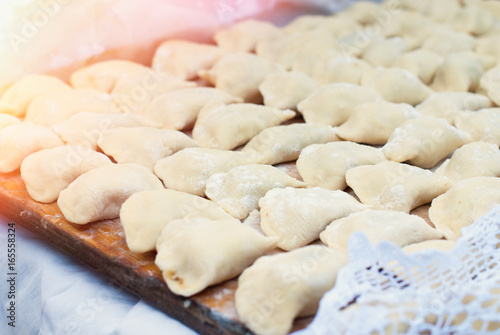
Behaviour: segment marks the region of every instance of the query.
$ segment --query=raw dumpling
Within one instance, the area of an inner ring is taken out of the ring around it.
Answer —
[[[438,239],[436,240],[428,240],[421,242],[415,243],[405,246],[402,250],[407,253],[410,254],[418,253],[422,251],[431,250],[437,250],[443,252],[449,251],[455,247],[455,241],[446,240],[442,239]]]
[[[481,176],[500,177],[500,151],[497,145],[491,143],[481,142],[473,142],[463,146],[455,151],[452,157],[444,162],[436,171],[437,174],[447,176],[451,181],[456,181]]]
[[[373,89],[379,92],[382,97],[389,102],[398,103],[407,103],[411,105],[415,105],[423,101],[433,92],[431,89],[421,82],[419,78],[407,70],[400,68],[384,68],[380,67],[370,71],[366,72],[361,79],[362,86]]]
[[[328,17],[325,15],[300,15],[287,24],[281,29],[287,34],[292,35],[309,31],[314,30],[320,26]]]
[[[353,19],[360,24],[365,25],[372,23],[376,20],[377,13],[379,13],[382,9],[381,4],[369,1],[356,1],[343,11],[341,14],[349,17]]]
[[[192,128],[199,113],[204,106],[210,103],[217,102],[228,104],[233,103],[240,103],[242,100],[216,88],[206,87],[194,87],[190,88],[177,89],[173,91],[162,94],[157,97],[149,104],[145,110],[141,111],[142,115],[161,124],[162,128],[180,130]]]
[[[75,89],[68,91],[58,92],[54,92],[42,95],[32,101],[28,108],[26,115],[25,120],[48,127],[66,120],[72,116],[81,112],[110,113],[120,113],[121,111],[113,101],[111,97],[108,93],[102,92],[92,88],[84,88],[80,89]]]
[[[225,56],[218,61],[211,70],[200,73],[200,77],[215,85],[215,87],[232,95],[241,99],[246,102],[253,103],[261,103],[263,100],[258,88],[268,74],[281,70],[279,66],[273,62],[269,60],[250,53],[233,53]]]
[[[163,185],[159,179],[145,167],[134,164],[108,164],[91,170],[83,174],[76,179],[64,190],[60,194],[57,203],[65,218],[69,221],[78,224],[85,224],[100,220],[119,218],[120,206],[133,194],[142,191],[158,189],[163,189]]]
[[[143,65],[129,61],[123,60],[109,60],[96,63],[82,68],[76,71],[71,75],[70,80],[71,85],[76,88],[92,87],[100,91],[110,93],[114,86],[117,80],[123,76],[133,75],[136,73],[145,73],[143,72],[149,68]]]
[[[436,22],[444,22],[442,23],[450,22],[453,18],[459,11],[461,8],[461,0],[441,0],[439,1],[427,1],[422,11],[422,14],[425,15],[431,19]]]
[[[473,5],[469,5],[465,7],[458,10],[455,14],[453,18],[450,23],[451,27],[455,30],[471,34],[476,36],[485,34],[492,30],[496,26],[497,20],[493,14],[487,10],[477,7]]]
[[[469,134],[454,127],[443,119],[438,119],[431,117],[421,117],[406,121],[399,127],[395,129],[387,143],[382,149],[387,159],[397,162],[403,162],[407,161],[411,164],[424,168],[430,168],[434,166],[456,149],[472,140]]]
[[[376,209],[383,209],[407,212],[423,204],[429,203],[434,198],[447,191],[451,186],[451,181],[445,177],[440,176],[428,170],[405,164],[390,161],[386,161],[375,165],[367,165],[356,167],[347,171],[346,176],[347,183],[354,191],[363,204],[371,205]]]
[[[110,159],[105,155],[92,150],[84,146],[60,146],[50,149],[42,150],[32,154],[25,159],[21,166],[21,175],[26,185],[27,190],[29,194],[34,200],[44,203],[50,203],[54,201],[59,197],[59,193],[63,190],[79,176],[95,168],[112,163]]]
[[[437,118],[443,118],[453,125],[455,119],[459,112],[464,111],[473,111],[489,107],[492,105],[490,100],[484,95],[467,92],[438,92],[433,94],[420,104],[416,106],[417,110],[425,116],[429,116]]]
[[[483,74],[484,68],[479,56],[471,51],[466,51],[449,54],[445,59],[442,64],[438,67],[431,87],[437,91],[470,92],[476,91],[480,79]]]
[[[308,246],[290,252],[261,257],[251,266],[242,273],[238,280],[238,287],[235,294],[236,309],[240,318],[254,333],[264,335],[285,335],[289,333],[295,318],[313,315],[317,311],[320,299],[329,290],[334,287],[338,271],[347,263],[347,256],[323,246]],[[293,269],[301,269],[299,273],[293,272]]]
[[[168,157],[162,159],[157,162],[154,168],[155,174],[162,180],[167,188],[200,196],[204,196],[207,181],[213,174],[227,172],[236,166],[254,163],[260,163],[261,157],[254,156],[253,153],[244,153],[237,151],[233,151],[204,148],[186,148]]]
[[[184,133],[174,130],[150,128],[150,127],[125,127],[121,128],[116,128],[102,133],[102,136],[97,140],[98,145],[106,155],[113,157],[116,162],[120,164],[133,163],[144,166],[152,170],[157,161],[178,151],[190,147],[198,147],[197,143]]]
[[[393,66],[395,62],[408,48],[406,44],[402,38],[398,37],[394,37],[392,38],[379,40],[375,40],[371,42],[367,49],[363,52],[362,59],[366,61],[370,64],[375,67],[379,66],[388,67]]]
[[[287,251],[302,247],[317,239],[319,235],[326,227],[332,221],[366,209],[366,206],[361,204],[352,196],[342,191],[332,191],[317,187],[302,189],[289,187],[273,189],[267,192],[265,196],[259,200],[261,219],[260,225],[267,236],[277,236],[279,240],[277,246]]]
[[[189,41],[172,39],[164,42],[157,48],[152,61],[152,68],[157,71],[163,73],[179,78],[183,80],[188,80],[196,78],[199,71],[210,68],[226,53],[218,47],[212,45],[197,43]]]
[[[22,121],[20,119],[12,115],[8,114],[4,114],[0,113],[0,129],[10,126],[11,125],[18,124]]]
[[[6,113],[18,117],[23,117],[30,103],[37,97],[47,93],[58,92],[70,92],[72,88],[56,77],[44,75],[28,75],[17,81],[4,92],[0,99],[0,113]]]
[[[363,60],[354,57],[344,56],[340,56],[332,59],[332,58],[325,54],[324,57],[317,58],[318,66],[319,64],[317,72],[313,73],[313,78],[320,86],[335,83],[348,83],[358,85],[360,84],[363,73],[372,69],[372,66]]]
[[[205,195],[212,200],[234,217],[241,220],[247,217],[251,211],[258,208],[258,201],[262,197],[270,190],[275,188],[294,187],[305,187],[306,184],[291,177],[280,169],[267,165],[250,164],[236,167],[225,173],[220,173],[212,175],[207,181]]]
[[[355,107],[352,114],[347,121],[337,128],[337,135],[345,140],[374,145],[382,145],[386,143],[394,130],[407,120],[419,117],[420,113],[413,107],[407,104],[398,104],[382,101],[364,103]]]
[[[200,113],[193,129],[193,139],[202,146],[210,148],[231,150],[247,142],[252,138],[263,130],[269,127],[278,125],[285,121],[294,117],[296,113],[290,110],[281,110],[269,107],[247,103],[226,105],[224,104],[214,103],[204,107]]]
[[[19,168],[26,157],[38,151],[64,145],[60,138],[49,128],[28,123],[19,123],[0,129],[0,173],[6,173],[11,172]]]
[[[500,93],[499,86],[500,70],[500,66],[497,66],[490,69],[484,73],[480,80],[479,85],[478,92],[487,95],[498,107],[500,104]]]
[[[127,113],[117,113],[107,114],[88,112],[81,112],[58,124],[53,126],[53,130],[60,136],[63,141],[70,145],[83,145],[95,150],[97,149],[97,141],[102,134],[112,129],[120,127],[160,127],[157,123],[138,115]]]
[[[320,235],[321,241],[333,249],[342,252],[346,252],[350,235],[354,232],[361,231],[365,233],[369,241],[373,244],[377,244],[382,241],[388,241],[396,244],[402,247],[414,243],[421,242],[427,240],[438,239],[443,237],[443,233],[433,228],[423,219],[418,216],[409,214],[402,212],[383,210],[365,210],[334,221]]]
[[[456,127],[461,130],[469,133],[474,141],[483,141],[495,144],[495,145],[500,146],[500,108],[491,108],[489,109],[483,109],[476,112],[462,112],[457,115],[454,121]]]
[[[457,182],[444,194],[433,200],[429,212],[429,218],[436,228],[444,233],[446,238],[451,240],[455,240],[461,236],[461,228],[469,225],[488,212],[496,205],[500,205],[500,178],[494,177],[476,177]]]
[[[245,146],[242,151],[245,152],[256,152],[263,157],[262,164],[267,164],[272,165],[297,159],[302,149],[312,144],[332,142],[338,140],[335,129],[329,126],[321,125],[296,123],[295,124],[271,127],[264,130],[256,136],[251,139]]]
[[[300,72],[291,71],[293,72],[278,72],[269,74],[259,86],[259,90],[263,97],[264,105],[275,108],[282,109],[291,109],[296,110],[299,102],[303,100],[315,90],[317,89],[317,84],[312,78]]]
[[[172,221],[164,228],[157,242],[156,248],[158,252],[154,263],[159,267],[170,290],[174,293],[186,297],[191,296],[202,291],[209,286],[217,284],[234,277],[238,275],[258,258],[274,247],[276,243],[276,238],[266,237],[251,228],[240,223],[236,223],[232,220],[211,220],[206,218],[193,217]]]
[[[350,116],[353,110],[356,106],[366,102],[378,101],[382,100],[379,94],[374,90],[357,85],[342,83],[334,83],[319,88],[304,100],[298,104],[298,109],[302,114],[307,123],[315,123],[335,126],[344,123]]]
[[[230,53],[241,52],[254,52],[257,43],[264,41],[271,41],[283,36],[284,34],[279,28],[268,22],[249,19],[246,20],[241,21],[233,25],[229,28],[221,30],[214,35],[214,39],[218,46],[223,50]]]
[[[431,34],[426,39],[422,44],[422,48],[430,50],[444,57],[453,52],[467,51],[471,51],[474,49],[476,42],[475,38],[468,34],[454,31],[450,29],[437,29]]]
[[[379,149],[351,142],[342,141],[331,143],[310,145],[302,151],[296,164],[299,173],[308,186],[317,186],[331,190],[342,190],[347,187],[345,176],[347,170],[361,165],[376,164],[385,161],[385,157]]]
[[[147,252],[155,249],[156,242],[164,227],[168,225],[171,221],[184,218],[189,215],[194,215],[213,220],[234,220],[237,225],[241,223],[228,214],[213,202],[209,200],[190,194],[173,190],[165,189],[160,190],[152,190],[135,193],[126,200],[121,207],[120,214],[120,220],[125,232],[126,240],[128,248],[133,252]]]
[[[357,31],[361,30],[364,27],[348,16],[338,14],[334,15],[327,16],[325,20],[318,25],[317,30],[323,30],[329,32],[336,39],[340,39]]]
[[[442,57],[436,53],[430,50],[424,49],[417,49],[403,54],[395,61],[394,66],[405,69],[417,76],[423,83],[427,85],[430,84],[438,68],[442,61]]]

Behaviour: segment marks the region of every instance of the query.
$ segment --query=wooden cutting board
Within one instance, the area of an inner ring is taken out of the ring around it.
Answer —
[[[154,263],[155,251],[144,254],[133,253],[127,248],[124,232],[118,219],[101,221],[81,226],[72,224],[65,220],[56,203],[42,204],[31,199],[19,172],[0,174],[0,212],[15,223],[23,226],[51,244],[105,276],[114,284],[140,298],[201,334],[212,335],[253,334],[242,323],[237,316],[234,300],[234,294],[237,287],[237,280],[233,279],[207,289],[201,293],[190,298],[181,297],[172,293],[165,284],[160,271]],[[296,320],[293,331],[306,327],[313,318],[312,317]],[[428,205],[417,208],[413,213],[427,219]],[[296,174],[293,168],[288,171],[292,176]]]

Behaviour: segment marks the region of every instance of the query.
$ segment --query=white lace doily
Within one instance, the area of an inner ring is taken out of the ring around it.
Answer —
[[[336,286],[323,297],[318,313],[308,328],[295,333],[295,335],[368,334],[500,334],[500,206],[497,206],[486,215],[461,231],[463,235],[457,242],[454,248],[446,253],[435,250],[425,250],[411,255],[403,252],[398,246],[385,242],[375,246],[371,245],[363,233],[356,233],[351,236],[348,249],[350,261],[339,273]]]

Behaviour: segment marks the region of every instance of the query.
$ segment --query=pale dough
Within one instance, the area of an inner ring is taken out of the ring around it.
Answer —
[[[418,49],[403,53],[396,61],[395,61],[393,65],[407,70],[415,75],[426,85],[430,84],[437,70],[443,59],[440,55],[430,50],[424,49]]]
[[[18,124],[22,121],[18,118],[12,115],[8,114],[0,113],[0,129],[4,128],[11,125]]]
[[[476,39],[470,35],[466,33],[461,32],[457,32],[447,28],[443,28],[433,31],[425,40],[422,45],[422,48],[430,50],[444,57],[448,55],[453,52],[466,51],[470,51],[474,49],[476,43]],[[441,2],[435,2],[440,4],[438,6],[443,6]]]
[[[430,250],[437,250],[443,252],[447,252],[454,248],[455,244],[455,241],[446,240],[442,239],[438,239],[436,240],[428,240],[421,242],[411,244],[406,246],[401,249],[408,254],[420,253],[419,252]]]
[[[360,85],[362,74],[372,69],[372,66],[365,61],[354,57],[344,56],[340,56],[333,58],[326,54],[317,59],[318,66],[315,72],[311,74],[319,86],[334,83],[348,83],[358,85]]]
[[[483,141],[495,144],[495,145],[500,146],[500,108],[491,108],[487,109],[483,109],[476,112],[461,112],[454,118],[454,123],[457,128],[470,134],[475,141]]]
[[[290,72],[278,72],[269,74],[259,86],[259,90],[263,97],[264,105],[275,108],[282,109],[291,109],[296,110],[299,102],[303,100],[315,90],[316,90],[318,86],[314,80],[301,72],[292,71]]]
[[[370,64],[375,67],[381,66],[384,67],[388,67],[393,66],[396,61],[403,53],[407,51],[408,47],[403,39],[399,37],[393,37],[388,39],[376,40],[372,41],[363,53],[361,58],[366,61]]]
[[[478,86],[480,78],[483,74],[484,70],[480,57],[471,51],[464,51],[449,54],[440,65],[435,73],[435,77],[431,86],[434,90],[439,91],[466,92],[468,91],[475,92]]]

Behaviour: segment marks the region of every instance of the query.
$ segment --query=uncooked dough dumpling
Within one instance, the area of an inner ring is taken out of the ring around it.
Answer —
[[[406,164],[386,161],[375,165],[366,165],[353,168],[347,171],[346,176],[347,185],[352,188],[363,204],[372,205],[374,209],[382,209],[400,211],[408,213],[414,208],[430,202],[436,197],[447,191],[451,186],[451,182],[448,178],[440,176],[430,171]]]
[[[487,33],[493,29],[497,23],[497,20],[493,14],[489,11],[473,5],[470,5],[458,10],[455,14],[450,23],[450,25],[454,30],[463,32],[468,33],[475,36],[482,35]]]
[[[398,104],[382,101],[364,103],[355,107],[352,114],[347,121],[337,128],[337,133],[340,138],[350,141],[375,145],[382,145],[386,143],[394,130],[407,120],[420,117],[420,113],[412,106],[404,103]]]
[[[88,112],[81,112],[58,124],[53,126],[53,130],[59,135],[64,142],[70,145],[83,145],[95,150],[97,149],[97,142],[102,133],[108,132],[112,129],[120,127],[160,127],[157,123],[138,115],[127,113],[115,113],[107,114]]]
[[[242,100],[216,88],[208,87],[195,87],[189,88],[178,89],[160,95],[151,101],[145,110],[141,111],[140,114],[152,120],[161,124],[162,128],[180,130],[188,129],[192,128],[201,109],[207,104],[217,102],[228,104],[233,103],[240,103]]]
[[[433,200],[429,212],[429,218],[436,228],[444,233],[446,238],[452,240],[458,239],[461,235],[461,228],[465,227],[471,224],[480,217],[486,214],[496,205],[500,205],[500,178],[494,177],[476,177],[457,182],[447,192]]]
[[[21,166],[21,175],[26,185],[27,190],[29,194],[34,200],[44,203],[50,203],[58,199],[60,192],[68,187],[68,185],[81,175],[95,168],[108,164],[112,164],[111,160],[105,155],[90,149],[84,146],[70,146],[68,145],[42,150],[32,154],[25,159]]]
[[[482,109],[476,112],[461,112],[455,117],[454,123],[457,128],[470,134],[474,141],[482,141],[492,143],[500,147],[500,108],[490,108],[488,109]]]
[[[0,129],[4,128],[11,125],[18,124],[22,121],[21,120],[13,115],[0,113]]]
[[[361,79],[362,86],[376,90],[387,101],[395,103],[407,103],[411,105],[415,105],[425,100],[433,91],[419,80],[420,79],[412,73],[405,69],[393,67],[387,68],[378,67],[376,69],[366,72]]]
[[[155,249],[156,242],[164,227],[168,225],[171,221],[184,218],[189,215],[194,215],[213,220],[234,220],[237,225],[241,223],[232,217],[210,200],[190,194],[168,189],[162,189],[139,192],[132,195],[122,205],[120,211],[120,220],[125,232],[126,240],[128,248],[133,252],[147,252]]]
[[[165,227],[157,241],[156,248],[158,252],[154,263],[159,267],[169,288],[173,293],[187,297],[200,292],[209,286],[217,284],[234,277],[238,275],[258,258],[274,247],[276,243],[276,238],[264,236],[252,228],[230,220],[214,220],[197,217],[192,217],[172,221]]]
[[[233,53],[223,57],[209,70],[204,72],[200,72],[200,77],[206,80],[212,84],[217,88],[243,100],[250,103],[262,103],[262,97],[259,91],[259,86],[270,73],[282,70],[277,64],[270,60],[250,53]]]
[[[456,181],[481,176],[496,177],[500,177],[500,151],[497,145],[491,143],[481,142],[473,142],[463,146],[455,151],[452,157],[444,162],[436,171],[437,174],[447,176],[451,181]]]
[[[483,74],[484,70],[483,64],[479,56],[471,51],[463,51],[449,54],[440,65],[437,70],[432,84],[432,88],[437,91],[468,92],[475,92],[480,79]]]
[[[381,4],[369,1],[356,1],[343,11],[342,14],[349,17],[353,19],[357,22],[363,25],[369,24],[375,21],[377,15],[382,9]]]
[[[435,92],[420,104],[416,106],[417,110],[425,116],[429,116],[437,118],[443,118],[453,125],[455,119],[459,112],[464,111],[473,111],[485,108],[490,107],[492,104],[488,97],[483,95],[467,92]]]
[[[430,50],[444,57],[451,53],[455,52],[466,51],[472,51],[474,48],[476,43],[476,39],[470,35],[466,33],[453,31],[453,30],[445,28],[441,28],[432,32],[426,39],[422,44],[422,48]]]
[[[346,252],[350,235],[356,231],[361,231],[365,233],[369,241],[373,244],[377,244],[382,241],[388,241],[396,244],[401,247],[414,243],[421,242],[427,240],[438,239],[443,237],[443,233],[431,227],[425,220],[418,216],[396,211],[382,210],[370,210],[354,213],[346,217],[333,221],[320,235],[321,241],[333,249],[342,252]]]
[[[350,116],[355,107],[366,102],[382,101],[381,97],[375,90],[357,85],[342,83],[336,83],[327,85],[321,87],[315,91],[304,100],[298,104],[298,109],[302,114],[307,123],[315,123],[335,126],[344,123]]]
[[[465,144],[471,142],[471,135],[452,126],[443,119],[438,119],[431,117],[421,117],[406,121],[399,127],[395,129],[387,143],[382,149],[387,159],[397,162],[406,162],[424,168],[431,168],[455,150]]]
[[[259,90],[263,97],[264,105],[275,108],[282,109],[289,109],[296,110],[299,102],[303,100],[315,90],[317,89],[317,84],[312,78],[300,72],[293,71],[289,72],[278,72],[269,74],[259,86]]]
[[[300,15],[287,24],[282,29],[286,34],[291,35],[297,34],[309,31],[315,30],[327,19],[327,15]]]
[[[363,52],[362,59],[366,61],[373,66],[376,67],[378,66],[387,67],[393,66],[396,60],[406,51],[407,51],[408,47],[402,38],[398,37],[394,37],[392,38],[379,40],[375,40],[371,42],[367,49]]]
[[[426,49],[419,49],[404,53],[394,62],[393,66],[402,68],[407,70],[417,76],[424,84],[428,85],[432,80],[438,68],[442,61],[442,57],[436,53],[430,50]]]
[[[312,74],[313,78],[320,86],[335,83],[348,83],[358,85],[360,84],[363,73],[372,69],[372,66],[365,61],[354,57],[344,56],[340,56],[333,59],[329,55],[325,55],[317,59],[318,65],[317,71]]]
[[[216,103],[205,106],[200,113],[193,129],[193,139],[202,146],[210,148],[231,150],[247,142],[266,128],[279,125],[281,123],[294,117],[296,113],[290,110],[281,110],[265,106],[245,103],[228,105]]]
[[[294,187],[306,187],[305,183],[291,177],[285,172],[275,167],[268,165],[249,164],[236,167],[225,173],[220,173],[212,175],[207,181],[205,195],[212,200],[234,217],[241,220],[247,217],[251,211],[258,208],[258,201],[270,190],[275,188]]]
[[[125,60],[109,60],[96,63],[82,68],[76,71],[71,75],[70,80],[71,85],[75,88],[86,88],[91,87],[103,92],[110,93],[118,79],[124,76],[134,75],[136,73],[142,73],[149,68],[141,64]]]
[[[255,20],[251,19],[247,19],[236,23],[230,27],[219,31],[214,35],[214,39],[218,46],[223,50],[230,53],[241,52],[253,52],[257,44],[264,41],[272,41],[281,37],[285,34],[279,28],[268,22]]]
[[[320,299],[329,290],[334,287],[338,272],[347,262],[347,256],[323,246],[308,246],[290,252],[261,257],[251,266],[242,273],[238,280],[238,287],[235,294],[236,309],[241,320],[256,334],[269,335],[285,335],[289,333],[295,318],[313,315],[317,311]],[[291,269],[309,269],[298,275],[292,274]]]
[[[184,80],[188,80],[196,78],[199,71],[210,68],[225,54],[223,50],[213,45],[191,42],[191,41],[171,39],[164,42],[156,49],[152,62],[152,68],[156,71],[170,75]]]
[[[152,170],[157,161],[178,151],[190,147],[198,147],[197,143],[184,133],[174,130],[152,128],[150,127],[123,127],[112,129],[103,133],[98,140],[98,145],[106,155],[111,156],[118,164],[134,163],[144,166]]]
[[[60,138],[49,128],[28,123],[22,122],[0,129],[0,173],[6,173],[11,172],[19,168],[26,157],[38,151],[64,145]]]
[[[237,166],[261,162],[261,156],[256,157],[253,153],[245,153],[238,151],[234,151],[204,148],[186,148],[172,155],[158,161],[155,165],[154,170],[156,175],[163,180],[164,184],[167,188],[200,196],[204,196],[207,181],[213,174],[227,172]]]
[[[264,197],[259,200],[261,219],[260,225],[267,236],[277,236],[279,240],[277,246],[287,251],[302,247],[317,239],[319,235],[332,221],[363,210],[367,208],[350,195],[342,191],[331,191],[319,187],[299,189],[288,187],[286,188],[278,188],[268,191]]]
[[[331,190],[342,190],[347,187],[345,176],[347,170],[361,165],[376,164],[386,160],[384,155],[379,149],[351,142],[342,141],[331,143],[310,145],[302,151],[296,164],[299,173],[308,186],[312,187],[317,186]]]
[[[486,95],[498,106],[500,106],[500,93],[499,86],[500,70],[500,66],[495,66],[484,73],[479,82],[478,92]]]
[[[163,185],[159,179],[145,167],[134,164],[108,164],[91,170],[83,174],[76,179],[64,190],[60,194],[57,203],[65,218],[72,223],[83,224],[100,220],[114,219],[119,217],[120,207],[132,194],[146,190],[163,189]]]
[[[429,250],[437,250],[443,252],[447,252],[454,248],[456,242],[448,240],[440,239],[435,240],[428,240],[421,242],[411,244],[404,247],[402,249],[405,253],[412,254],[421,252]]]
[[[10,114],[17,117],[23,117],[30,103],[39,96],[49,93],[56,92],[70,92],[72,88],[59,79],[55,77],[44,75],[28,75],[15,82],[4,92],[0,99],[0,113]]]
[[[262,164],[267,164],[272,165],[284,162],[296,160],[303,149],[311,144],[338,141],[335,129],[329,126],[322,125],[297,123],[295,124],[271,127],[264,130],[248,142],[242,150],[244,152],[255,152],[263,157]]]
[[[81,112],[110,113],[120,113],[121,111],[112,99],[110,94],[91,88],[82,88],[68,91],[48,93],[40,96],[32,101],[27,110],[25,121],[29,121],[41,125],[49,127],[66,120],[72,116]]]

